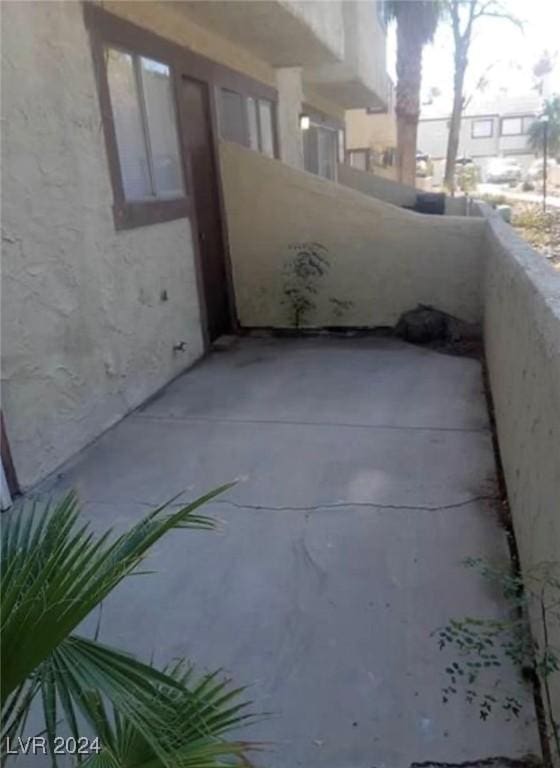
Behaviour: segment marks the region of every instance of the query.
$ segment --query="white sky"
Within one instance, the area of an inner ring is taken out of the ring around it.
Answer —
[[[525,24],[522,32],[509,21],[487,18],[478,20],[472,42],[465,91],[467,95],[472,92],[481,75],[487,70],[488,85],[482,97],[486,101],[497,95],[522,96],[536,94],[530,89],[533,83],[532,68],[546,48],[550,53],[557,53],[555,70],[550,78],[553,92],[560,93],[560,0],[502,0],[504,6]],[[450,109],[451,104],[453,69],[453,48],[451,31],[446,23],[440,23],[434,43],[424,48],[422,89],[424,99],[431,87],[438,87],[443,95],[433,104],[443,111]],[[396,43],[394,26],[391,27],[388,39],[388,72],[396,83],[395,66]]]

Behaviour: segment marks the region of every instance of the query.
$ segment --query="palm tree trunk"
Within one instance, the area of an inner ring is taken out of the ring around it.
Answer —
[[[417,134],[417,121],[409,119],[407,115],[399,115],[397,118],[397,160],[398,180],[402,183],[412,186],[415,186],[416,176],[416,156]]]
[[[403,14],[399,19],[397,27],[397,77],[396,104],[397,130],[397,163],[398,181],[414,186],[416,175],[416,150],[417,128],[419,119],[422,54],[422,44],[417,34],[411,14]]]

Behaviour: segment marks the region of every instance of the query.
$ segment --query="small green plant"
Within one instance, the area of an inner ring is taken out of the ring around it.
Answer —
[[[352,300],[342,300],[334,297],[330,297],[329,301],[333,309],[333,314],[336,319],[341,319],[345,314],[348,311],[352,308],[353,304]]]
[[[327,257],[328,249],[321,244],[314,242],[305,242],[290,245],[289,249],[294,253],[286,262],[284,266],[284,284],[283,288],[284,298],[282,303],[289,307],[291,325],[296,328],[302,327],[309,314],[316,309],[316,297],[319,292],[319,284],[330,268],[330,263]],[[345,300],[330,296],[329,300],[335,320],[339,320],[353,305],[352,300]]]
[[[288,249],[294,253],[286,262],[284,266],[284,303],[289,306],[291,324],[296,328],[300,328],[307,317],[316,307],[315,297],[318,292],[318,284],[331,266],[327,258],[327,248],[320,243],[312,242],[305,242],[290,245]]]
[[[508,719],[518,716],[522,708],[523,688],[529,681],[539,679],[543,692],[547,737],[556,759],[560,759],[560,727],[557,715],[554,711],[551,690],[553,678],[557,681],[560,671],[560,649],[555,646],[552,639],[560,633],[560,562],[541,563],[527,570],[523,576],[501,569],[496,568],[479,558],[467,558],[465,565],[478,571],[481,576],[499,587],[510,606],[509,615],[503,619],[491,619],[476,617],[455,618],[433,633],[437,638],[440,650],[447,649],[455,652],[455,657],[445,668],[447,683],[442,689],[443,703],[462,691],[467,702],[478,706],[480,718],[485,721],[496,710],[501,710]],[[500,674],[505,664],[513,665],[519,674],[513,689],[505,685]],[[529,616],[536,631],[532,634],[529,625]]]
[[[177,509],[167,504],[153,510],[118,537],[108,531],[98,537],[82,519],[77,498],[73,492],[53,504],[32,503],[3,515],[0,567],[2,589],[0,765],[11,761],[17,739],[29,740],[25,728],[32,705],[42,714],[46,744],[56,748],[57,731],[62,720],[77,745],[83,744],[80,726],[87,725],[96,746],[83,765],[89,768],[149,768],[249,766],[246,754],[251,745],[227,738],[228,732],[249,720],[240,689],[234,689],[216,673],[195,676],[190,666],[180,661],[163,670],[107,645],[76,633],[78,627],[127,576],[140,573],[139,567],[151,548],[168,532],[179,529],[210,530],[216,526],[213,520],[199,513],[199,508],[232,485],[225,485]],[[56,768],[56,755],[51,752],[51,765]]]

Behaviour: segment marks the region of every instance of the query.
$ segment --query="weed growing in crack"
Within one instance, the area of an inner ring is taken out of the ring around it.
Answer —
[[[500,588],[510,607],[509,616],[503,620],[474,617],[453,618],[443,627],[432,633],[437,639],[440,650],[454,651],[455,657],[445,669],[447,684],[441,689],[444,704],[461,691],[468,703],[476,705],[481,719],[485,721],[497,710],[502,712],[508,720],[519,716],[522,708],[523,685],[538,678],[543,690],[546,735],[556,759],[560,759],[560,728],[558,717],[553,708],[551,686],[560,676],[560,649],[552,643],[560,631],[560,562],[544,562],[526,570],[523,578],[509,571],[495,568],[480,558],[469,558],[463,563]],[[504,684],[501,675],[505,664],[513,665],[519,674],[516,686],[512,690]],[[529,627],[529,616],[533,621],[534,634]]]

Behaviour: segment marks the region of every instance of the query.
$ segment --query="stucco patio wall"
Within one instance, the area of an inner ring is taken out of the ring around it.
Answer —
[[[344,185],[362,193],[397,206],[406,207],[413,207],[416,203],[417,194],[419,190],[385,177],[355,168],[345,163],[339,163],[338,168],[338,181]]]
[[[415,307],[420,303],[433,305],[468,321],[480,321],[482,317],[482,269],[484,220],[461,217],[423,216],[380,201],[343,186],[286,166],[236,145],[222,143],[221,160],[237,311],[243,327],[288,327],[293,324],[293,314],[285,292],[288,279],[284,267],[294,252],[292,247],[298,243],[315,242],[325,247],[329,268],[319,281],[314,310],[308,314],[303,324],[312,327],[336,326],[373,327],[394,325],[402,312]]]
[[[481,206],[487,221],[485,244],[487,259],[485,287],[484,331],[486,355],[495,410],[498,438],[513,521],[523,569],[526,574],[538,564],[560,560],[560,275],[487,206]],[[560,687],[557,675],[553,675],[556,717],[560,715]],[[560,648],[560,625],[551,623],[551,643]],[[536,616],[535,631],[539,632],[540,622]]]

